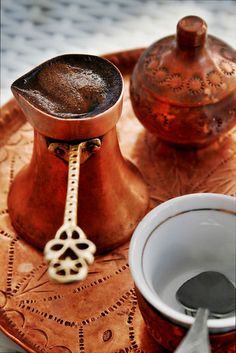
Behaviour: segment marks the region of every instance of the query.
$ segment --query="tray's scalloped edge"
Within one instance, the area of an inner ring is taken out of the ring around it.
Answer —
[[[17,132],[20,127],[26,122],[26,118],[24,114],[20,108],[15,98],[11,98],[8,102],[3,105],[0,110],[0,146],[3,146],[14,132]],[[101,56],[115,64],[123,75],[130,74],[139,57],[144,50],[144,48],[138,48],[129,50],[105,54]],[[12,333],[11,326],[8,330],[3,324],[4,310],[0,307],[0,312],[1,316],[0,321],[0,330],[8,337],[25,350],[30,353],[35,353],[34,349],[22,341]]]
[[[28,346],[22,341],[14,335],[15,334],[10,331],[12,330],[7,330],[3,325],[0,318],[0,331],[13,341],[22,348],[29,353],[36,353],[34,349]],[[4,312],[1,308],[0,310],[0,314],[3,318],[2,311],[4,315]]]

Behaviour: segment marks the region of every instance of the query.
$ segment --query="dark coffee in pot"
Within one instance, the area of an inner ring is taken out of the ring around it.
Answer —
[[[51,115],[61,118],[84,118],[94,116],[106,110],[116,102],[120,95],[122,86],[120,77],[113,65],[106,60],[101,58],[89,55],[64,55],[48,61],[13,83],[14,88],[20,91],[23,96],[33,105],[39,109]]]

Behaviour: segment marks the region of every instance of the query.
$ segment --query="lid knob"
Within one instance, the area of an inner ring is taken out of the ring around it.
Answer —
[[[177,39],[178,45],[186,47],[198,47],[203,45],[205,41],[206,37],[207,29],[207,25],[204,20],[199,17],[195,16],[188,16],[183,18],[178,22],[177,27]]]

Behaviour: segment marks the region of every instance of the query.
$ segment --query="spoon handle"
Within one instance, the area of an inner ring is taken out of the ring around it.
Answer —
[[[64,221],[62,225],[58,230],[54,238],[47,243],[44,250],[45,260],[49,263],[48,268],[49,277],[60,283],[67,283],[85,279],[88,273],[88,265],[92,264],[94,260],[94,254],[96,250],[96,246],[88,239],[82,229],[77,224],[78,194],[79,184],[80,164],[84,162],[96,151],[100,149],[101,145],[101,140],[97,138],[91,140],[87,140],[78,144],[68,146],[68,159],[69,163],[68,168],[68,179],[67,192],[64,216]],[[52,151],[55,146],[51,146]]]
[[[70,145],[69,150],[69,156],[68,177],[68,181],[66,201],[64,216],[64,224],[67,224],[76,225],[77,223],[78,191],[79,184],[80,162],[81,148],[81,144],[76,144],[78,145]]]
[[[211,353],[210,346],[208,335],[207,321],[209,313],[208,309],[199,308],[197,312],[196,317],[194,323],[183,340],[182,341],[175,352],[176,353]]]

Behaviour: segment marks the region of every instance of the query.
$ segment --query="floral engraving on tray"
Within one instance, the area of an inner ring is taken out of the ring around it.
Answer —
[[[47,275],[47,268],[41,253],[26,243],[15,232],[11,225],[7,208],[7,195],[10,184],[16,174],[30,159],[32,150],[33,132],[28,123],[19,128],[1,149],[0,156],[0,177],[1,181],[0,198],[0,249],[1,253],[0,300],[0,326],[31,352],[48,353],[116,353],[136,352],[151,353],[164,353],[163,349],[156,344],[148,333],[139,310],[127,261],[128,243],[104,256],[97,256],[94,263],[90,268],[88,277],[85,281],[64,286],[51,282]],[[146,131],[135,117],[129,99],[129,76],[125,76],[125,95],[123,113],[117,127],[120,145],[123,154],[137,165],[148,184],[151,197],[151,208],[170,198],[188,193],[201,192],[215,192],[236,195],[236,130],[231,131],[218,142],[199,150],[179,150],[165,144]],[[117,62],[124,62],[127,69],[128,61],[127,56]],[[164,116],[159,118],[163,124],[169,124]],[[231,347],[226,347],[221,353],[230,352]]]

